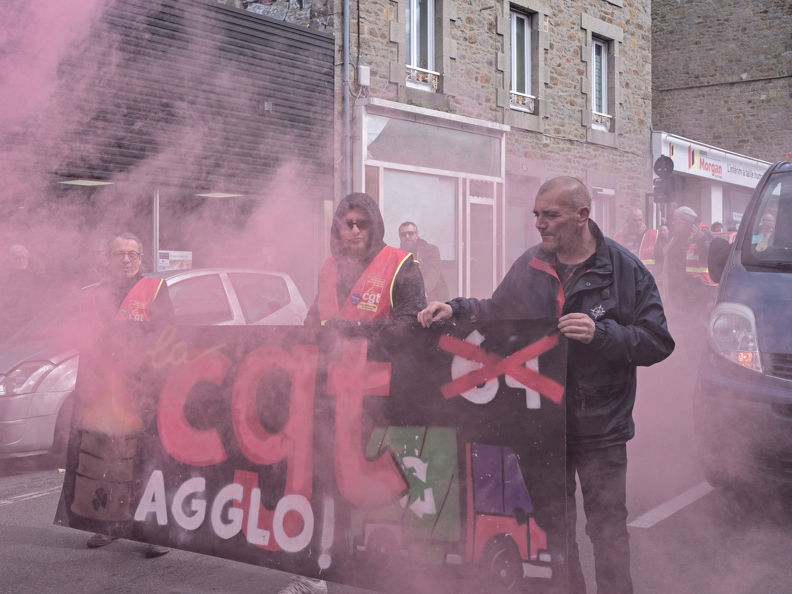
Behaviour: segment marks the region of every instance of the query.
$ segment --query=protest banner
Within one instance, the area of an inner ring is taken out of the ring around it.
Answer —
[[[407,324],[339,325],[314,329],[298,327],[172,327],[115,340],[113,348],[99,348],[81,357],[65,482],[55,522],[62,525],[201,553],[386,592],[530,590],[540,592],[566,592],[565,404],[566,343],[552,320],[440,323],[428,330]]]

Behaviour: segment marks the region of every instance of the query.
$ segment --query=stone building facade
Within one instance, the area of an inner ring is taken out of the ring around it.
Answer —
[[[386,241],[398,245],[397,226],[406,219],[417,223],[422,236],[439,246],[452,294],[488,297],[513,260],[538,240],[532,212],[535,193],[543,182],[560,174],[579,177],[593,192],[593,218],[610,237],[624,224],[629,206],[646,207],[646,193],[651,191],[651,25],[649,0],[468,0],[350,0],[350,21],[352,189],[366,191],[380,201],[387,228]],[[336,115],[336,202],[344,192],[341,60],[343,13],[341,0],[277,0],[258,2],[227,0],[247,10],[334,32],[337,42]]]
[[[674,199],[680,204],[692,207],[706,223],[720,221],[726,229],[739,227],[743,213],[760,176],[772,162],[784,159],[792,149],[792,5],[786,0],[757,0],[745,3],[726,0],[655,0],[652,4],[652,124],[656,134],[653,143],[653,160],[663,154],[674,159],[676,187]]]
[[[694,1],[654,0],[652,4],[653,128],[770,162],[784,158],[792,149],[792,5],[788,0],[754,0],[750,2],[735,2],[728,0],[698,0]]]

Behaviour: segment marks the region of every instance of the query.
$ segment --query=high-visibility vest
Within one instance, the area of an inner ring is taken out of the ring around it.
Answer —
[[[685,270],[687,275],[696,278],[706,285],[711,286],[717,286],[717,283],[713,282],[708,273],[707,263],[701,260],[698,251],[698,245],[691,234],[688,239],[685,258]],[[673,245],[679,240],[679,236],[674,236],[664,248],[663,275],[663,298],[667,299],[669,296],[669,277],[668,273],[669,259],[668,254]]]
[[[161,287],[164,280],[151,278],[141,278],[127,294],[113,319],[114,322],[126,321],[141,322],[151,322],[151,307]],[[96,286],[87,289],[81,301],[80,308],[81,319],[85,322],[90,322],[101,325],[101,318],[96,301]]]
[[[322,323],[334,317],[341,317],[351,321],[369,321],[380,318],[388,318],[393,308],[393,283],[396,275],[404,263],[412,254],[390,246],[385,246],[375,257],[361,275],[341,308],[339,306],[337,295],[337,276],[338,264],[334,257],[327,258],[322,266],[319,279],[318,309]]]
[[[639,249],[639,258],[650,271],[656,262],[655,257],[655,248],[658,232],[656,229],[651,229],[646,231],[642,239]]]
[[[705,285],[715,286],[718,284],[713,282],[708,273],[708,268],[707,263],[701,260],[700,257],[697,242],[693,241],[688,243],[686,253],[685,263],[686,269],[686,273],[690,276],[699,278]]]

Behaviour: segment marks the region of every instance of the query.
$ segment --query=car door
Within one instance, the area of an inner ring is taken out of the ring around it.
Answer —
[[[235,320],[234,310],[225,286],[219,273],[212,273],[195,276],[177,277],[168,287],[171,299],[173,303],[176,323],[180,325],[231,325],[244,322]]]
[[[305,315],[305,306],[301,299],[293,296],[286,279],[279,275],[255,272],[228,272],[227,274],[240,305],[246,324],[265,325],[302,325]]]

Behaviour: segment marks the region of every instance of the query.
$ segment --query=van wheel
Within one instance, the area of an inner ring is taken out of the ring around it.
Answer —
[[[499,591],[513,590],[523,578],[523,569],[522,560],[517,546],[510,537],[501,535],[493,538],[487,543],[482,554],[481,561],[482,568],[487,574],[489,583]]]

